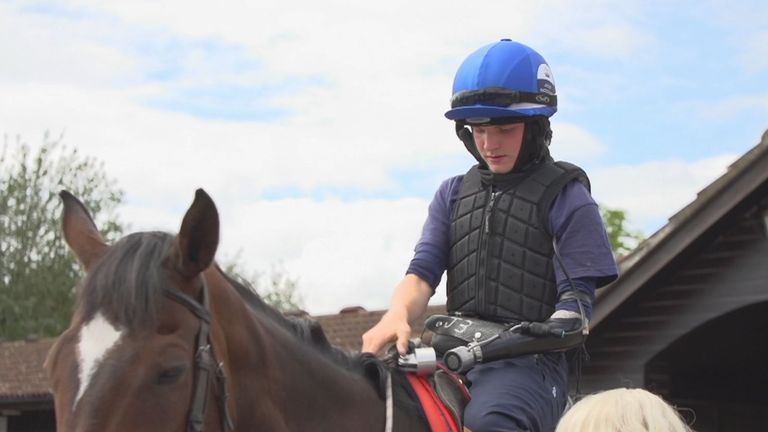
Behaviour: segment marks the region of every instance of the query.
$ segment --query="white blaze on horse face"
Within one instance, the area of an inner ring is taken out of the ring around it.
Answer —
[[[79,370],[79,390],[72,407],[73,411],[79,400],[88,388],[91,378],[105,357],[113,347],[117,345],[123,332],[108,322],[99,311],[93,319],[82,327],[80,333],[80,340],[77,347],[77,351]]]

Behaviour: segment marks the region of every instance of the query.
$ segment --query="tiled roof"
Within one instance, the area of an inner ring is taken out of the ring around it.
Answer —
[[[31,399],[38,399],[49,395],[49,387],[43,365],[48,351],[53,344],[54,339],[42,339],[35,341],[26,341],[4,342],[0,343],[0,404],[4,401],[15,401]],[[378,322],[385,311],[367,311],[361,308],[347,308],[339,314],[313,317],[319,321],[331,343],[348,351],[359,351],[361,343],[361,337],[364,332]],[[426,314],[444,313],[444,306],[429,306]],[[419,336],[423,326],[419,324],[413,328],[414,337]]]
[[[15,400],[44,397],[49,394],[49,386],[43,366],[47,353],[55,339],[41,339],[33,341],[17,341],[0,343],[0,400]]]
[[[318,316],[314,317],[322,326],[331,344],[350,351],[359,351],[361,344],[361,340],[362,334],[377,323],[385,311],[367,311],[363,309],[350,308],[339,314]],[[427,316],[440,313],[445,313],[445,305],[436,305],[434,306],[428,306],[426,314]],[[412,337],[419,337],[423,329],[423,322],[417,322],[412,329]]]

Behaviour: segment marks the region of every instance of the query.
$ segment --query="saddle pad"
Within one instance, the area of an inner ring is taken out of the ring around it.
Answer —
[[[446,409],[450,410],[458,424],[459,428],[463,428],[463,414],[467,404],[471,401],[471,396],[465,384],[460,376],[448,370],[443,364],[439,364],[432,377],[433,386],[434,390]]]
[[[434,390],[430,380],[426,377],[417,375],[416,373],[407,373],[406,376],[413,389],[418,396],[423,410],[429,423],[432,432],[461,432],[457,422],[450,411],[443,404]]]

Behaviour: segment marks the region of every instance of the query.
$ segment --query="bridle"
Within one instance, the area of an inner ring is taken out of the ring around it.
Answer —
[[[195,351],[195,364],[193,388],[193,397],[188,416],[187,432],[203,432],[206,414],[208,395],[211,382],[215,379],[214,388],[222,417],[222,430],[226,432],[235,429],[230,416],[227,403],[229,395],[226,383],[226,377],[223,367],[223,363],[218,362],[213,351],[209,335],[211,317],[209,303],[209,291],[205,279],[201,274],[202,286],[202,304],[180,290],[169,288],[164,289],[165,296],[184,307],[200,319],[200,324]]]
[[[223,367],[223,363],[218,362],[213,351],[209,336],[211,318],[209,302],[209,290],[205,279],[201,274],[202,288],[202,304],[180,290],[169,288],[163,290],[165,296],[184,307],[200,319],[200,328],[197,337],[195,356],[195,368],[193,398],[188,415],[187,432],[203,432],[206,412],[209,387],[212,375],[215,379],[214,385],[217,390],[216,396],[222,416],[222,428],[224,432],[234,430],[234,425],[229,412],[227,403],[229,396],[226,384],[226,377]],[[385,432],[391,432],[393,427],[393,403],[392,380],[391,374],[388,373],[386,384],[385,419]]]

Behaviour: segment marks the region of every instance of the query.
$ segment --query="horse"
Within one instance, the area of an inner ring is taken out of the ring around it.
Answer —
[[[86,272],[77,286],[77,300],[70,326],[59,336],[47,356],[46,367],[54,399],[57,430],[61,432],[184,431],[393,431],[418,432],[431,430],[402,374],[370,356],[346,354],[329,346],[318,327],[300,326],[264,303],[253,290],[224,272],[215,262],[220,227],[217,209],[208,194],[198,189],[176,235],[160,232],[140,232],[129,234],[109,246],[102,238],[87,208],[69,192],[61,191],[63,238]]]

